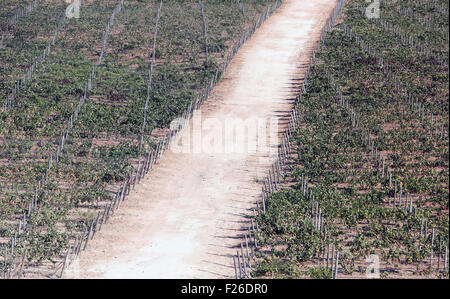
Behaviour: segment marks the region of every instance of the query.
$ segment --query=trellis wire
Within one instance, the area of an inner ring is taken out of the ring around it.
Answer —
[[[158,25],[160,17],[160,13],[162,6],[163,2],[161,0],[160,4],[158,8],[155,27],[154,34],[153,43],[152,58],[149,73],[149,77],[147,87],[147,92],[144,110],[143,122],[141,132],[141,136],[140,140],[139,149],[142,150],[143,143],[146,124],[148,105],[149,105],[150,95],[152,80],[153,71],[155,62],[156,48],[156,42],[158,29]]]
[[[240,12],[241,12],[243,17],[246,18],[246,13],[245,8],[243,4],[243,3],[240,2],[240,0],[236,0],[236,2],[239,6]]]
[[[278,158],[275,163],[277,166],[285,163],[288,156],[290,145],[290,138],[295,128],[298,117],[294,117],[297,110],[297,102],[293,110],[285,133],[280,144]],[[371,152],[370,157],[376,161],[379,165],[383,165],[380,171],[378,166],[377,170],[381,172],[382,177],[389,181],[389,188],[391,187],[392,181],[392,173],[387,170],[385,157],[378,153],[377,146],[373,152],[374,142],[370,140],[370,136],[367,132],[367,129],[363,129],[357,132],[366,132],[368,146]],[[265,204],[267,199],[277,188],[277,183],[280,176],[278,170],[275,174],[273,164],[264,183],[262,194],[263,213],[266,213]],[[353,108],[344,99],[340,90],[338,92],[338,100],[335,104],[347,109],[351,118],[352,126],[358,128],[360,125],[359,120]],[[310,193],[311,213],[310,220],[315,229],[325,228],[320,219],[321,211],[317,204],[314,208],[314,200],[311,191]],[[326,34],[334,25],[334,23],[345,1],[340,1],[333,12],[331,17],[327,22],[320,38],[321,42],[324,43]],[[430,254],[430,266],[432,266],[435,229],[439,228],[433,228],[431,234],[427,234],[426,223],[425,221],[425,230],[422,229],[420,235],[425,241],[429,239],[432,250]],[[317,47],[313,51],[313,57],[310,62],[303,84],[303,92],[306,92],[306,87],[308,83],[308,79],[312,65],[315,64],[315,53],[321,49],[320,41]],[[335,257],[333,251],[331,267],[332,278],[338,278],[338,266],[339,252],[337,252]],[[448,263],[448,248],[445,246],[445,254],[439,249],[437,269],[440,270],[441,258],[442,254],[444,254],[444,273]],[[405,214],[412,214],[413,203],[413,199],[407,193],[404,208]],[[304,196],[308,196],[308,187],[306,179],[302,174],[301,185],[301,190]],[[400,182],[400,191],[398,208],[402,208],[402,185]],[[326,72],[332,86],[337,87],[331,75],[326,68]],[[329,255],[329,244],[326,262],[328,269]],[[395,191],[394,202],[394,207],[397,207],[396,200],[397,196]],[[414,217],[416,217],[417,209],[418,208],[414,207]],[[368,52],[375,53],[370,48],[366,48]],[[443,129],[442,130],[441,136],[445,136]],[[397,186],[397,180],[394,185]],[[386,177],[385,174],[385,167],[386,169]]]
[[[434,119],[434,116],[431,111],[428,113],[426,111],[425,103],[421,103],[418,99],[413,97],[413,96],[408,90],[401,82],[398,78],[394,77],[392,70],[391,64],[384,60],[381,55],[377,54],[376,50],[361,39],[348,25],[344,24],[344,34],[348,37],[355,40],[356,42],[365,53],[376,58],[383,71],[386,74],[394,81],[396,90],[400,96],[404,97],[404,104],[408,105],[412,112],[418,113],[420,118],[423,123],[429,122],[431,127],[430,134],[433,135],[433,127],[436,132],[439,128],[439,126]],[[445,140],[448,136],[448,132],[444,126],[445,122],[442,122],[440,129],[440,134],[434,133],[440,140]],[[425,117],[427,114],[430,116],[426,118]]]
[[[395,8],[395,9],[398,14],[401,15],[409,17],[413,19],[413,21],[417,21],[422,24],[421,25],[426,27],[428,29],[438,31],[443,28],[440,24],[436,24],[432,18],[426,18],[422,16],[417,12],[410,8],[405,6],[399,6]],[[449,38],[449,30],[442,32],[444,35],[444,37],[448,42]]]
[[[108,220],[110,216],[120,205],[130,193],[131,188],[140,183],[143,178],[151,171],[161,157],[164,151],[167,150],[171,143],[177,135],[186,125],[194,113],[194,110],[199,108],[209,96],[213,88],[219,79],[219,72],[217,71],[215,75],[203,90],[201,96],[192,101],[188,107],[182,115],[181,120],[177,125],[171,128],[166,134],[157,144],[154,151],[145,151],[133,177],[129,177],[126,183],[122,184],[115,196],[107,206],[106,204],[100,220],[100,213],[97,220],[86,227],[85,231],[79,240],[76,239],[72,248],[75,253],[72,257],[67,258],[71,251],[68,251],[64,260],[65,262],[68,258],[68,265],[70,265],[75,258],[79,257],[82,248],[86,248],[88,240],[87,237],[93,232],[100,231],[102,225]],[[281,4],[283,0],[277,0],[274,4],[267,9],[257,20],[249,30],[245,32],[241,38],[234,45],[224,62],[223,70],[225,71],[232,59],[243,44],[262,24],[270,14],[274,12]],[[257,242],[253,236],[253,242],[256,246]],[[248,263],[242,267],[244,271]],[[61,272],[59,277],[63,277],[63,272]],[[249,244],[253,244],[250,240]],[[68,268],[66,266],[61,269]]]
[[[386,20],[381,17],[377,18],[370,19],[381,24],[385,30],[389,32],[394,34],[395,36],[399,37],[402,43],[408,46],[412,46],[417,53],[425,55],[427,57],[432,58],[439,62],[440,66],[446,66],[448,70],[448,59],[438,57],[438,56],[434,55],[433,50],[426,46],[422,45],[422,43],[416,39],[411,35],[403,31],[400,26],[390,23]],[[366,7],[358,4],[357,3],[356,7],[364,18]]]
[[[39,5],[42,0],[33,0],[33,2],[27,6],[19,8],[16,12],[10,19],[8,22],[6,30],[3,31],[1,35],[0,43],[0,47],[1,49],[4,45],[4,40],[9,34],[9,27],[10,27],[16,24],[22,19],[27,16],[33,13]]]
[[[14,86],[11,91],[7,98],[6,102],[2,104],[1,111],[4,113],[12,109],[13,105],[17,103],[20,99],[19,97],[19,93],[23,86],[36,75],[34,74],[40,66],[44,63],[51,52],[52,48],[55,44],[59,33],[66,20],[66,14],[65,9],[54,32],[52,40],[48,44],[46,48],[41,55],[35,58],[33,63],[29,66],[27,71],[17,80],[14,82]],[[80,5],[82,4],[82,0],[80,0]]]
[[[24,229],[25,227],[27,218],[31,217],[32,212],[39,207],[39,197],[43,194],[48,183],[48,175],[50,170],[58,163],[68,137],[73,127],[74,123],[78,118],[82,106],[89,96],[89,93],[93,86],[95,71],[102,62],[103,56],[106,49],[106,43],[110,30],[114,23],[114,19],[117,13],[121,11],[124,0],[120,0],[118,5],[115,8],[107,24],[104,35],[102,51],[97,61],[94,65],[91,72],[88,77],[85,87],[84,95],[80,99],[72,115],[68,118],[66,127],[62,135],[54,155],[50,154],[48,161],[48,165],[45,174],[43,174],[41,180],[38,181],[35,188],[34,194],[31,201],[28,206],[28,210],[24,214]],[[81,248],[82,242],[85,241],[85,245],[83,249],[87,246],[88,238],[92,231],[91,229],[88,235],[84,235],[80,240],[77,254],[79,255]],[[13,272],[16,265],[11,265],[13,269],[4,269],[4,273],[8,272],[7,277]],[[14,251],[14,246],[16,242],[16,237],[15,239],[11,240],[12,256]],[[55,34],[54,41],[56,36]]]
[[[206,67],[208,65],[209,57],[208,48],[207,29],[206,23],[204,10],[204,6],[201,0],[199,0],[199,6],[201,11],[202,21],[202,27],[204,36],[205,52],[206,57],[205,59],[205,63]]]
[[[393,208],[403,209],[405,213],[410,215],[415,218],[417,217],[417,207],[414,205],[414,216],[412,216],[413,204],[413,198],[406,194],[406,199],[403,208],[402,204],[403,192],[403,185],[401,181],[394,180],[394,185],[395,187],[393,201]],[[370,152],[369,157],[374,160],[377,166],[376,171],[380,174],[379,166],[381,163],[381,158],[383,167],[381,175],[384,177],[385,156],[383,159],[381,154],[377,154],[377,146],[373,152],[375,142],[370,140],[370,132],[361,125],[357,133],[361,135],[361,139],[365,141],[366,146]],[[352,118],[359,119],[354,112],[354,108],[345,101],[339,88],[335,83],[328,69],[325,67],[326,72],[331,84],[338,91],[338,100],[336,103],[340,106],[346,108]],[[427,234],[427,221],[425,221],[425,230],[421,230],[420,237],[422,237],[425,241],[429,239],[432,249],[434,245],[434,227],[432,234]],[[387,188],[388,184],[386,183],[389,181],[389,189],[392,183],[392,173],[387,170],[388,177],[386,174],[386,180],[382,188]],[[430,266],[432,265],[433,257],[433,249],[430,255]],[[397,186],[399,186],[399,192],[397,196]],[[353,125],[355,128],[354,122]]]
[[[262,207],[263,213],[266,213],[266,203],[271,194],[279,188],[279,184],[284,182],[285,176],[285,167],[287,163],[292,146],[290,140],[296,129],[300,116],[297,111],[298,102],[296,102],[289,116],[289,120],[285,131],[281,136],[281,141],[278,147],[278,153],[275,161],[269,168],[268,174],[265,180],[262,188],[261,197]],[[307,180],[302,174],[302,179],[301,183],[303,195],[309,199],[310,203],[310,211],[309,218],[305,219],[309,224],[311,229],[319,231],[324,233],[325,239],[327,239],[326,230],[327,232],[326,220],[319,206],[318,202],[315,202],[312,190],[308,187]],[[240,262],[239,253],[237,253],[238,266],[235,262],[237,257],[232,256],[235,268],[236,278],[239,279],[250,278],[252,269],[249,262],[248,263],[244,260]],[[325,38],[326,33],[333,27],[339,15],[344,4],[345,0],[339,0],[333,10],[330,16],[327,20],[321,34],[321,41]],[[256,220],[256,231],[252,221],[252,228],[248,227],[249,233],[253,232],[253,247],[251,247],[254,251],[258,251],[257,240],[257,235],[259,232],[258,223]],[[306,86],[312,65],[312,58],[306,72],[302,90],[306,92]],[[332,273],[334,278],[337,278],[338,260],[339,253],[338,252],[335,264],[335,269]],[[237,277],[237,268],[241,269],[243,265],[244,268],[249,268],[248,272],[239,272],[241,276]],[[320,50],[320,40],[312,54],[315,60],[315,53]],[[257,210],[259,213],[259,204],[256,200]],[[247,234],[243,236],[247,240]]]

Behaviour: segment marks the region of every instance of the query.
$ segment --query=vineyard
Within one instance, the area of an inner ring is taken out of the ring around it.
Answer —
[[[12,12],[26,1],[8,1],[8,6],[2,6],[0,15],[5,36],[0,49],[2,85],[0,123],[0,212],[1,272],[5,278],[24,277],[57,277],[61,275],[69,252],[76,257],[129,192],[156,161],[166,143],[170,122],[192,108],[192,102],[202,96],[206,87],[219,78],[233,51],[270,10],[275,1],[162,1],[86,0],[81,2],[79,18],[66,18],[67,4],[56,1],[42,1],[32,12],[25,14],[14,24],[7,24]]]
[[[448,2],[430,1],[381,1],[380,18],[367,19],[364,1],[348,0],[324,32],[321,40],[313,52],[302,93],[298,96],[279,156],[265,182],[262,197],[249,229],[256,237],[252,244],[258,248],[253,256],[252,271],[248,271],[247,255],[238,253],[240,275],[256,277],[291,278],[307,277],[316,278],[356,278],[360,277],[405,278],[419,277],[448,278],[449,211],[448,72]]]
[[[276,0],[79,0],[79,17],[68,17],[67,2],[57,0],[7,0],[0,7],[0,275],[4,278],[61,278],[66,267],[87,248],[89,242],[157,163],[174,138],[208,97],[239,49],[284,1]],[[448,0],[382,0],[379,11],[367,11],[368,3],[362,0],[339,0],[310,55],[310,62],[284,132],[281,136],[276,160],[261,183],[262,189],[235,255],[230,257],[237,278],[364,278],[372,275],[383,278],[448,278],[449,214],[449,47]]]

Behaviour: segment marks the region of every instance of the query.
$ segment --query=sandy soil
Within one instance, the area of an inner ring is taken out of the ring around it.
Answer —
[[[231,278],[235,276],[231,255],[235,253],[242,234],[243,227],[248,226],[248,219],[244,216],[250,214],[261,191],[261,182],[274,158],[270,151],[247,151],[230,153],[201,151],[192,151],[196,145],[194,137],[190,142],[182,142],[191,147],[191,153],[180,153],[175,150],[168,150],[155,168],[130,195],[121,207],[90,243],[88,248],[65,272],[65,278]],[[277,12],[271,16],[241,49],[201,110],[202,125],[216,123],[216,131],[194,125],[183,130],[181,138],[201,134],[205,144],[224,145],[234,137],[220,131],[229,117],[247,120],[252,117],[264,120],[273,117],[281,118],[291,110],[296,88],[305,71],[304,67],[309,61],[312,47],[319,37],[320,31],[335,4],[335,0],[286,0]],[[244,142],[256,142],[252,136],[246,136]]]

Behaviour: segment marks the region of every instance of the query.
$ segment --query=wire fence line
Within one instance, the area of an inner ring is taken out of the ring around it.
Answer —
[[[283,183],[286,176],[286,167],[292,147],[291,140],[299,122],[298,104],[297,100],[288,118],[289,120],[285,132],[281,134],[281,141],[278,147],[278,152],[274,163],[269,167],[268,174],[263,183],[260,201],[256,201],[256,209],[252,210],[255,217],[261,212],[266,214],[266,203],[269,197],[280,188],[280,184]],[[258,223],[251,220],[251,226],[247,227],[248,234],[246,233],[242,236],[242,240],[238,246],[239,250],[232,256],[235,275],[235,279],[243,279],[251,277],[252,265],[256,260],[255,252],[259,252],[258,237],[260,231]],[[304,221],[310,224],[311,229],[326,232],[326,220],[323,216],[319,203],[314,201],[314,197],[311,190],[308,186],[306,178],[302,177],[302,193],[310,199],[310,217]],[[341,11],[344,4],[344,0],[339,0],[327,20],[321,33],[319,41],[311,54],[314,58],[316,53],[320,50],[321,46],[320,42],[323,42],[327,34],[333,27]],[[327,269],[330,263],[334,279],[338,277],[338,268],[339,252],[335,250],[334,243],[332,243],[333,252],[331,258],[328,249],[327,263]],[[311,58],[301,88],[305,93],[313,64],[313,58]],[[327,248],[330,249],[330,244]]]
[[[156,19],[156,22],[154,32],[153,46],[151,63],[148,77],[147,92],[144,110],[143,122],[141,132],[141,136],[139,144],[139,149],[142,150],[143,143],[147,117],[147,112],[150,99],[150,93],[152,86],[152,78],[155,61],[156,51],[156,44],[158,28],[158,24],[159,22],[161,9],[163,4],[162,0],[161,0],[160,4],[158,8]]]
[[[410,8],[404,6],[400,6],[395,9],[398,15],[401,15],[406,16],[411,18],[415,21],[417,21],[427,28],[428,29],[438,31],[442,28],[441,25],[436,23],[433,19],[424,17],[419,13]],[[444,38],[448,41],[449,39],[449,32],[448,30],[444,32],[442,32]]]
[[[336,99],[334,104],[345,110],[349,115],[353,127],[356,131],[367,150],[367,157],[375,170],[374,174],[384,179],[380,189],[391,190],[394,186],[394,192],[392,197],[388,195],[388,202],[382,201],[395,209],[403,210],[405,214],[411,217],[417,218],[417,205],[414,204],[414,200],[419,198],[403,192],[404,183],[399,179],[396,180],[391,177],[395,168],[394,161],[389,161],[387,155],[383,155],[379,150],[374,140],[371,139],[369,129],[360,124],[360,118],[355,111],[355,110],[343,96],[341,88],[335,83],[332,75],[327,68],[325,68],[330,85],[332,86],[336,93]],[[430,240],[432,248],[434,244],[435,227],[429,235],[426,229],[421,231],[420,235],[425,241]],[[425,220],[422,216],[421,225],[427,227],[428,220]],[[433,250],[430,257],[431,263],[433,259]],[[422,248],[425,244],[420,243],[418,247]],[[438,135],[438,140],[443,140]],[[436,229],[440,232],[440,227]],[[438,255],[441,255],[441,250]]]
[[[433,49],[425,45],[420,41],[412,36],[410,33],[406,32],[399,26],[391,23],[381,17],[377,18],[370,19],[376,22],[381,24],[385,30],[391,33],[400,38],[403,44],[406,45],[411,46],[417,53],[433,59],[439,63],[443,67],[447,67],[448,71],[448,57],[440,57],[433,53]],[[365,12],[366,8],[362,5],[356,5],[355,8],[360,12],[362,16],[365,16]],[[448,36],[448,30],[447,33]]]
[[[33,63],[28,68],[26,72],[22,74],[22,76],[14,82],[14,86],[11,91],[7,97],[6,101],[2,105],[1,112],[6,113],[12,109],[15,104],[20,100],[19,94],[24,85],[33,78],[35,77],[35,73],[38,69],[47,59],[52,50],[55,45],[58,35],[67,18],[65,9],[61,16],[53,34],[52,40],[48,43],[46,48],[41,55],[35,57]],[[83,0],[79,0],[81,5]]]
[[[0,37],[0,48],[4,47],[4,42],[6,38],[9,34],[9,31],[10,27],[15,25],[22,20],[24,16],[25,17],[33,13],[38,7],[42,0],[33,0],[33,2],[27,6],[25,7],[20,7],[16,12],[9,20],[6,26],[6,28],[2,33]]]
[[[443,4],[436,1],[424,0],[416,0],[417,4],[427,9],[432,9],[444,16],[448,17],[448,7],[447,7]],[[384,2],[389,0],[382,0]]]
[[[207,28],[206,23],[204,10],[204,6],[201,0],[199,0],[199,6],[201,11],[202,21],[202,26],[204,38],[205,54],[206,58],[205,59],[205,64],[207,67],[209,60],[208,41],[207,34]]]
[[[236,0],[237,5],[238,4],[240,11],[242,14],[245,19],[246,17],[246,13],[245,8],[243,4],[243,3],[240,2],[240,0]]]
[[[394,180],[385,156],[383,156],[371,138],[369,130],[360,123],[360,119],[355,110],[344,97],[341,89],[336,83],[329,69],[324,65],[327,77],[336,95],[331,102],[349,115],[351,125],[359,135],[367,151],[367,158],[375,170],[374,174],[384,179],[381,189],[394,189],[393,196],[388,198],[390,206],[394,209],[403,210],[405,214],[417,219],[417,207],[414,203],[414,196],[403,193],[403,184],[401,180]],[[281,184],[286,182],[286,165],[293,146],[293,135],[300,119],[300,113],[297,100],[290,115],[286,131],[282,135],[280,144],[278,148],[278,157],[269,169],[268,174],[263,184],[260,201],[256,201],[256,209],[252,209],[255,217],[259,216],[259,212],[265,215],[267,202],[272,194],[281,188]],[[308,180],[302,174],[300,191],[310,202],[310,215],[305,221],[309,224],[311,229],[321,231],[324,235],[324,239],[328,244],[321,259],[327,269],[331,269],[333,280],[339,277],[339,251],[335,250],[335,240],[327,240],[327,220],[323,217],[319,203],[314,200],[314,187],[308,186]],[[420,220],[421,228],[417,235],[419,239],[419,249],[423,250],[428,243],[431,247],[430,257],[423,261],[440,271],[446,272],[448,268],[448,246],[443,246],[442,239],[436,240],[435,235],[443,228],[435,227],[428,229],[428,220],[422,216]],[[248,235],[244,234],[245,243],[241,242],[241,249],[233,258],[236,278],[250,278],[252,268],[251,264],[256,262],[255,253],[259,251],[258,242],[258,235],[260,230],[257,222],[252,219],[251,225],[248,229]],[[327,34],[333,26],[346,0],[340,0],[322,32],[320,40],[314,50],[302,86],[302,93],[305,94],[312,68],[316,63],[315,56],[325,44]],[[397,80],[395,84],[397,93],[406,98],[401,104],[407,105],[422,116],[421,121],[424,122],[424,106],[419,106],[417,101],[413,101],[411,97]],[[376,51],[371,47],[365,44],[361,44],[361,39],[349,33],[348,26],[344,23],[344,34],[354,39],[356,44],[362,48],[366,54],[374,55],[382,64],[382,58],[376,55]],[[443,140],[449,137],[442,124],[440,134],[435,133],[436,140]],[[434,131],[432,113],[428,119],[431,126],[430,132]],[[243,243],[247,248],[247,256],[242,248]],[[434,253],[433,246],[438,246],[438,251]],[[390,168],[394,170],[393,161]],[[438,127],[434,122],[434,129]],[[249,244],[247,240],[252,240]],[[416,109],[418,106],[423,108]]]
[[[366,42],[357,34],[347,24],[343,24],[344,28],[344,34],[351,39],[354,39],[357,45],[362,49],[364,53],[375,58],[384,74],[394,81],[397,93],[404,98],[403,103],[409,106],[413,111],[418,113],[423,124],[428,121],[431,127],[430,134],[433,135],[433,132],[443,140],[448,136],[448,132],[444,126],[446,122],[442,121],[440,126],[437,122],[435,116],[432,111],[431,107],[427,107],[425,102],[421,101],[410,92],[405,84],[394,75],[393,70],[393,63],[389,61],[372,46]],[[444,109],[443,105],[440,106]]]
[[[18,264],[15,263],[15,248],[21,235],[27,227],[28,220],[34,211],[39,208],[40,197],[44,195],[42,191],[44,191],[48,185],[49,179],[49,172],[58,163],[67,140],[75,122],[78,120],[79,114],[82,107],[88,97],[92,89],[95,77],[95,72],[99,65],[101,65],[106,49],[106,45],[110,31],[114,23],[115,16],[121,11],[124,0],[119,0],[119,2],[113,11],[108,22],[104,33],[102,50],[89,75],[86,81],[84,92],[84,94],[80,99],[72,115],[66,120],[66,127],[60,138],[54,154],[50,154],[48,160],[47,169],[35,186],[34,193],[26,211],[23,215],[23,219],[19,221],[19,223],[13,238],[10,239],[9,245],[5,245],[4,266],[4,278],[10,278],[14,276],[20,277],[21,273],[17,273],[18,268]],[[7,267],[8,263],[8,257],[10,262],[10,267]],[[6,246],[10,248],[9,254],[6,248]]]
[[[155,165],[177,135],[185,126],[193,114],[194,110],[199,108],[209,96],[213,88],[220,78],[219,69],[215,75],[204,88],[200,96],[191,101],[188,107],[184,112],[176,126],[170,128],[169,132],[159,141],[154,149],[150,151],[145,150],[139,159],[135,172],[121,185],[117,191],[113,192],[114,196],[97,215],[85,228],[81,235],[75,237],[60,265],[56,267],[60,274],[56,277],[62,277],[65,268],[86,249],[89,242],[108,220],[135,187]],[[109,32],[114,23],[114,17],[121,10],[124,0],[121,0],[114,10],[108,23],[105,31],[102,50],[99,57],[87,79],[84,92],[77,105],[74,112],[67,121],[67,126],[62,135],[54,155],[50,155],[48,159],[48,168],[36,185],[33,196],[15,234],[5,249],[4,262],[4,278],[21,277],[23,265],[19,260],[24,260],[24,252],[21,259],[15,253],[15,249],[25,228],[28,227],[27,221],[32,213],[39,208],[40,196],[47,185],[49,172],[54,165],[58,163],[70,133],[79,116],[81,108],[87,99],[95,80],[95,71],[102,62]],[[233,46],[223,63],[222,72],[224,72],[239,49],[262,24],[267,18],[272,13],[281,5],[282,1],[278,0],[266,9]],[[149,72],[149,81],[148,88],[151,88],[150,76],[154,59]],[[157,26],[155,26],[154,42],[156,46],[156,36]]]
[[[209,96],[212,90],[220,78],[217,70],[215,75],[204,89],[200,96],[191,102],[178,121],[165,135],[157,144],[154,150],[144,152],[139,161],[135,172],[120,186],[111,202],[106,205],[103,211],[99,213],[96,219],[92,221],[90,225],[86,227],[84,232],[80,237],[75,239],[71,251],[70,249],[64,260],[71,264],[75,258],[79,257],[81,250],[86,248],[89,239],[93,237],[96,231],[100,231],[102,226],[110,217],[112,213],[119,208],[121,204],[135,187],[137,183],[140,184],[142,180],[154,167],[162,156],[163,152],[168,149],[177,136],[185,127],[191,118],[195,110],[200,108]],[[271,14],[282,4],[282,0],[277,0],[273,5],[269,6],[266,10],[241,37],[234,45],[228,55],[223,64],[223,72],[225,71],[240,48],[254,33]],[[63,276],[64,266],[59,276]]]

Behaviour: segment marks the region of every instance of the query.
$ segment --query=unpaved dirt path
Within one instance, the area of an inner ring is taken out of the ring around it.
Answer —
[[[213,153],[206,151],[183,153],[168,150],[157,165],[136,188],[109,221],[90,243],[89,247],[66,271],[64,278],[234,278],[234,270],[231,254],[235,254],[243,226],[248,226],[248,219],[244,217],[250,213],[260,195],[262,184],[257,180],[265,177],[269,166],[274,159],[273,155],[266,151],[244,151],[240,153]],[[273,117],[281,117],[290,111],[296,88],[305,71],[304,66],[309,62],[312,46],[318,40],[321,29],[335,4],[335,0],[286,0],[276,13],[272,15],[241,49],[201,110],[202,119],[219,128],[229,118],[247,120],[253,117],[263,120]],[[224,135],[218,131],[196,129],[194,124],[194,134],[201,134],[207,139]],[[188,128],[182,132],[182,137],[193,136],[192,131]],[[226,133],[221,143],[226,144],[231,139]],[[256,141],[247,135],[245,142]],[[190,146],[195,147],[195,139],[191,138]]]

